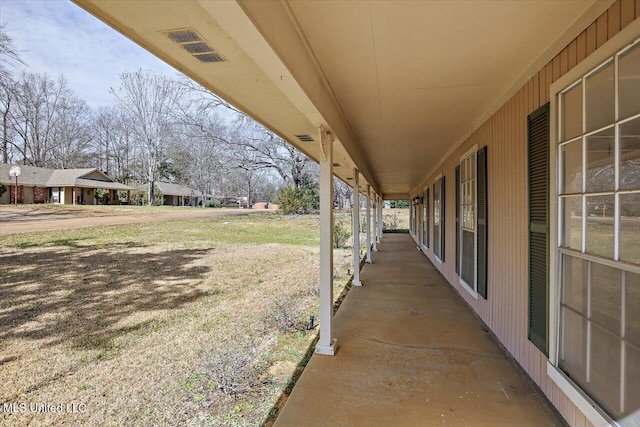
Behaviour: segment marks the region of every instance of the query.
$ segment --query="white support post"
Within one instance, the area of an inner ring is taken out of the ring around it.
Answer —
[[[352,207],[353,238],[353,263],[354,273],[352,283],[353,286],[361,286],[362,284],[360,280],[360,218],[359,187],[359,172],[357,168],[354,168],[354,173],[352,185],[353,196]]]
[[[379,196],[379,223],[378,221],[379,227],[379,234],[380,240],[382,240],[383,234],[383,215],[384,201],[381,196],[380,198]]]
[[[366,235],[366,243],[367,247],[366,260],[367,263],[372,263],[371,254],[371,190],[370,185],[367,185],[366,208],[366,228],[367,226]]]
[[[320,354],[334,356],[336,348],[337,341],[333,336],[333,135],[321,127],[319,129],[321,146],[320,173],[320,284],[320,326],[319,339],[315,351]]]
[[[373,238],[373,251],[377,253],[377,245],[379,241],[378,232],[378,210],[377,195],[374,194],[373,199],[373,231],[374,229]]]

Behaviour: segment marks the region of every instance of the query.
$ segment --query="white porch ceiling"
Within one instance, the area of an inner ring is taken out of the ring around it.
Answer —
[[[316,126],[321,124],[331,129],[338,141],[336,149],[337,174],[345,180],[357,165],[367,182],[386,197],[405,197],[435,169],[441,160],[483,122],[515,89],[526,82],[528,72],[535,72],[598,15],[611,1],[577,0],[465,1],[377,1],[355,0],[333,1],[274,1],[252,0],[228,1],[182,0],[155,2],[119,0],[75,0],[79,5],[208,88],[220,94],[317,160],[319,154],[317,143],[301,142],[294,135],[308,133],[317,139]],[[165,36],[162,31],[186,27],[195,29],[229,61],[202,64]]]

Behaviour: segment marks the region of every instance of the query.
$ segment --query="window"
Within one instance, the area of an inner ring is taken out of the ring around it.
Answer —
[[[412,230],[411,230],[416,239],[419,240],[420,234],[419,227],[420,229],[419,206],[418,198],[416,195],[411,201],[411,211],[412,225],[411,223]]]
[[[444,253],[445,237],[444,235],[445,231],[444,227],[445,225],[444,217],[445,187],[445,176],[440,176],[433,185],[433,250],[436,257],[443,262],[445,261]]]
[[[51,191],[51,195],[52,203],[60,203],[60,188],[58,187],[53,187]]]
[[[559,302],[557,365],[573,382],[577,384],[615,420],[621,421],[640,410],[640,80],[640,40],[616,53],[580,79],[560,90],[556,97],[558,116],[557,136],[558,224],[557,260],[560,268],[556,281],[560,285]]]
[[[460,283],[476,297],[480,294],[486,299],[487,228],[486,147],[476,152],[475,148],[461,157],[461,163],[456,168],[456,270],[460,278]]]
[[[459,247],[460,259],[460,277],[463,283],[475,292],[476,288],[476,269],[475,265],[476,257],[476,156],[475,151],[461,161],[460,168],[460,195],[461,227]]]
[[[424,192],[424,200],[423,204],[424,208],[424,236],[423,243],[426,248],[429,248],[429,229],[430,225],[429,220],[429,189],[427,188]]]

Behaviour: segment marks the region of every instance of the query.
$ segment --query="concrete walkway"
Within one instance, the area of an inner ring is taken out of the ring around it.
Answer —
[[[352,288],[334,319],[339,349],[334,357],[314,355],[294,389],[274,426],[559,426],[563,424],[497,345],[457,294],[420,252],[407,234],[386,234],[373,258],[373,264],[365,266],[361,276],[364,287]]]

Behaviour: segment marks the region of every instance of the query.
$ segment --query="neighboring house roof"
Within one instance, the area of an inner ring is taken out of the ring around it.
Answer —
[[[18,178],[19,185],[46,186],[47,182],[54,170],[55,169],[44,168],[22,165],[18,165],[21,170],[21,174]],[[15,178],[12,178],[9,174],[10,168],[17,165],[0,163],[0,183],[11,185],[15,183]]]
[[[202,194],[196,190],[179,184],[164,182],[154,182],[154,189],[160,191],[163,195],[172,196],[179,196],[192,197],[199,196]],[[148,184],[144,184],[138,188],[148,191]]]
[[[21,170],[21,174],[18,178],[18,184],[21,185],[45,187],[71,187],[100,188],[122,190],[131,190],[132,188],[128,186],[114,181],[101,171],[95,168],[63,169],[59,169],[43,168],[25,165],[18,165]],[[9,170],[13,165],[0,163],[0,183],[12,185],[15,181],[9,175]]]
[[[48,180],[47,185],[56,187],[71,186],[75,185],[77,179],[92,172],[96,171],[96,169],[55,169]]]
[[[99,188],[115,190],[133,190],[133,188],[128,186],[124,184],[113,181],[103,181],[94,179],[90,179],[78,178],[75,185],[76,187],[95,188]]]

